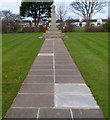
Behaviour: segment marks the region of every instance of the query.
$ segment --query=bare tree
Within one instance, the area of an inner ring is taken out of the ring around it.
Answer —
[[[20,30],[20,23],[18,22],[20,17],[18,14],[15,14],[8,10],[3,10],[1,11],[0,12],[0,18],[2,21],[2,32],[7,32],[5,33],[10,32],[16,32],[19,28]]]
[[[63,27],[64,21],[66,17],[67,13],[67,8],[66,10],[65,4],[60,4],[57,8],[57,18],[60,22],[60,24],[61,30]]]
[[[107,6],[106,2],[102,2],[104,1],[100,2],[99,0],[87,0],[89,1],[85,0],[77,0],[75,1],[70,4],[71,8],[72,11],[76,14],[80,16],[85,20],[86,20],[87,24],[87,26],[90,26],[90,23],[91,19],[93,16],[95,14],[102,11],[105,6]]]
[[[1,11],[0,12],[0,19],[3,20],[15,20],[20,18],[20,15],[12,13],[10,10],[3,10]]]

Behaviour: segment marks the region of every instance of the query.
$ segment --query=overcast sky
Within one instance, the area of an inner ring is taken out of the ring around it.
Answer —
[[[0,0],[0,10],[9,10],[13,12],[14,13],[19,13],[19,7],[21,3],[22,0]],[[67,17],[71,16],[73,18],[77,18],[79,17],[74,14],[72,14],[72,13],[69,9],[69,5],[71,1],[75,1],[73,0],[54,0],[57,7],[59,5],[57,4],[65,3],[66,7],[68,10],[68,16]],[[97,18],[98,19],[103,18],[107,18],[108,16],[108,7],[106,7],[105,9],[104,7],[103,13],[99,13],[94,16],[93,18]]]

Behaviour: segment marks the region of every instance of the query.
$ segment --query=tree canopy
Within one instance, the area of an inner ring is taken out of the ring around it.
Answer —
[[[35,25],[38,25],[39,24],[39,20],[45,18],[46,18],[46,19],[51,17],[51,4],[52,6],[53,2],[21,2],[20,11],[20,15],[24,17],[32,17],[34,19],[35,23]]]

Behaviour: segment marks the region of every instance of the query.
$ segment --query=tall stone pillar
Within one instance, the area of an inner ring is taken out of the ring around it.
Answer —
[[[52,6],[51,21],[51,30],[56,30],[57,29],[56,24],[56,16],[55,5]]]

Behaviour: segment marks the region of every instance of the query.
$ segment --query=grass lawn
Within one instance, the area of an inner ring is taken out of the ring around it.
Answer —
[[[108,33],[77,33],[73,32],[75,33],[65,33],[70,37],[68,39],[64,39],[64,42],[66,46],[78,67],[87,84],[90,88],[94,96],[97,101],[103,112],[105,117],[108,117]]]
[[[0,120],[2,119],[2,34],[0,32]]]
[[[3,101],[2,99],[3,105],[3,117],[7,111],[12,103],[14,99],[17,94],[20,87],[28,72],[28,71],[30,68],[42,45],[44,40],[43,39],[39,39],[38,36],[42,35],[42,33],[14,33],[10,34],[3,34],[3,87],[2,85],[3,91]]]

